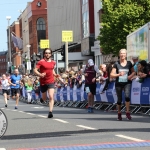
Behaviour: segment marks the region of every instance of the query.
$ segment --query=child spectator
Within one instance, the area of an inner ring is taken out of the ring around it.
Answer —
[[[33,86],[32,79],[30,78],[28,78],[25,84],[25,86],[27,93],[27,100],[28,100],[27,104],[31,104],[32,94]]]

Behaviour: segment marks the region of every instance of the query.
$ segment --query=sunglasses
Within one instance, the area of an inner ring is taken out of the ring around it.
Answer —
[[[44,52],[46,53],[44,54],[52,54],[50,53]]]

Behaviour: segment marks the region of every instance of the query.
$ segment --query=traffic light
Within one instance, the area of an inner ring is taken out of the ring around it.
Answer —
[[[62,59],[62,61],[66,62],[65,61],[65,43],[62,47],[61,55],[63,56]]]
[[[8,73],[11,74],[12,73],[11,66],[9,66]]]

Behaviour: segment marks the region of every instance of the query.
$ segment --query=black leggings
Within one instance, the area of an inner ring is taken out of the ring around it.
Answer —
[[[125,100],[126,102],[130,102],[130,94],[131,88],[131,84],[126,84],[125,86],[121,85],[114,88],[116,88],[117,99],[118,98],[117,104],[120,105],[121,105],[122,101],[122,92],[124,89],[125,96]]]

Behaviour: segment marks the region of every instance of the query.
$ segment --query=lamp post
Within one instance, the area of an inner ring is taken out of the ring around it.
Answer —
[[[11,16],[6,16],[6,18],[8,21],[8,46],[9,60],[9,65],[11,66],[12,65],[11,58],[11,46],[10,33],[10,22]]]
[[[31,67],[30,54],[30,49],[31,45],[26,45],[27,49],[27,67],[28,73],[30,73]]]

